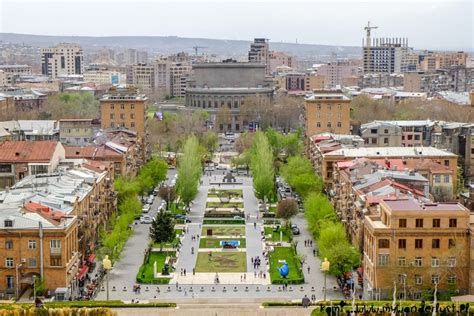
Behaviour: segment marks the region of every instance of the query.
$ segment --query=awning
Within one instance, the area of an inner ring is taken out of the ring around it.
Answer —
[[[81,267],[77,275],[77,278],[80,280],[82,280],[85,276],[87,273],[89,269],[89,267],[85,265]]]
[[[92,255],[91,253],[88,257],[88,262],[93,263],[96,256],[94,253]]]

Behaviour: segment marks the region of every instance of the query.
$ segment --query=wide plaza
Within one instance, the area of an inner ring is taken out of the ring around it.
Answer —
[[[177,250],[175,268],[169,277],[169,284],[140,284],[141,291],[133,291],[134,286],[139,284],[136,279],[137,272],[143,263],[149,242],[149,224],[134,224],[134,233],[127,242],[120,259],[109,273],[109,299],[149,301],[154,300],[220,298],[260,299],[301,299],[304,295],[315,296],[317,300],[322,299],[324,294],[324,274],[320,270],[320,259],[314,255],[315,244],[311,247],[306,246],[304,241],[313,239],[307,229],[304,214],[298,214],[291,221],[300,228],[300,235],[291,236],[299,258],[303,258],[304,262],[300,271],[289,261],[289,277],[301,273],[305,281],[300,284],[272,284],[272,276],[279,277],[278,269],[287,257],[273,258],[272,253],[276,250],[291,250],[291,245],[286,234],[273,232],[276,222],[270,221],[264,217],[254,193],[251,176],[237,175],[232,183],[224,183],[224,177],[228,174],[227,165],[220,165],[219,170],[207,171],[202,177],[198,193],[191,206],[188,217],[192,222],[175,225],[179,230],[180,246]],[[235,209],[242,206],[243,215],[225,220],[217,217],[206,217],[206,211],[212,213],[221,203],[224,207],[231,205]],[[327,298],[338,298],[342,296],[333,277],[327,275]],[[150,215],[155,216],[161,201],[158,196],[152,205]],[[219,201],[217,197],[227,190],[232,192],[230,200]],[[106,299],[106,282],[95,299]],[[238,242],[237,248],[225,248],[221,246],[227,241]],[[168,173],[168,183],[174,176],[177,171],[170,169]],[[255,258],[260,258],[260,266],[254,264]]]

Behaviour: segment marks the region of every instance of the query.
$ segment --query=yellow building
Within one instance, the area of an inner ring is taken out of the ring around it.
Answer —
[[[138,136],[143,138],[145,134],[146,112],[146,107],[145,103],[147,99],[146,95],[138,95],[136,89],[132,88],[122,89],[112,88],[109,92],[100,99],[101,109],[101,125],[102,129],[125,128],[136,132]]]
[[[423,60],[421,60],[420,65],[420,69],[423,71],[431,71],[439,69],[444,69],[449,68],[455,66],[466,66],[468,54],[465,52],[459,51],[461,52],[428,52],[423,56]]]
[[[326,84],[326,77],[321,75],[309,75],[305,77],[305,91],[323,90],[325,88]]]
[[[305,99],[305,132],[307,137],[324,132],[329,132],[339,134],[350,134],[350,99],[345,96],[340,90],[321,90],[315,92]]]
[[[469,229],[470,215],[468,209],[459,204],[447,203],[424,203],[412,198],[393,200],[385,200],[380,203],[380,214],[365,217],[364,246],[364,256],[363,260],[365,280],[368,288],[373,297],[381,299],[391,297],[395,281],[399,298],[408,299],[420,299],[422,291],[433,288],[436,283],[440,292],[452,290],[459,290],[460,295],[467,294],[469,290]]]

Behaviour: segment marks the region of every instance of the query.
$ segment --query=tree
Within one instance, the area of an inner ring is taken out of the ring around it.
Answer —
[[[168,186],[162,186],[159,191],[159,195],[167,204],[167,210],[169,210],[169,207],[172,202],[176,199],[176,192],[174,187]]]
[[[202,171],[202,155],[199,154],[199,144],[197,138],[194,136],[190,136],[186,141],[183,147],[183,154],[178,161],[178,179],[176,185],[176,189],[178,194],[187,207],[189,207],[190,202],[194,199],[198,191],[198,186]]]
[[[231,111],[228,106],[224,105],[223,104],[218,110],[216,118],[216,127],[215,125],[216,130],[227,130],[228,123],[229,124],[231,124],[232,120],[232,115]]]
[[[336,276],[342,275],[346,272],[351,271],[360,264],[360,255],[356,249],[348,242],[344,228],[341,223],[328,223],[321,231],[318,240],[318,244],[321,257],[327,258],[331,264],[329,273]]]
[[[305,213],[308,223],[308,227],[311,232],[315,237],[319,237],[322,227],[326,224],[337,221],[337,217],[333,207],[324,195],[314,192],[309,194],[306,198],[304,202]]]
[[[204,146],[208,153],[212,156],[213,152],[214,153],[218,146],[218,137],[216,133],[210,130],[209,130],[205,132],[200,136],[200,143]]]
[[[48,97],[48,100],[43,110],[43,114],[45,118],[55,119],[70,118],[98,118],[99,116],[100,103],[94,96],[92,93],[58,93],[58,94]]]
[[[266,213],[267,211],[266,202],[274,195],[274,176],[273,155],[270,146],[266,137],[262,132],[257,132],[254,137],[253,145],[251,155],[251,168],[253,179],[253,183],[256,197],[263,201],[263,208]]]
[[[235,143],[235,145],[236,149],[239,154],[242,154],[247,151],[251,149],[252,147],[254,133],[246,132],[245,132],[239,136]]]
[[[287,226],[288,226],[289,220],[298,213],[298,205],[295,199],[291,198],[288,198],[280,200],[277,206],[277,211],[276,213],[277,217],[281,218],[285,220]]]
[[[170,242],[174,239],[175,235],[174,230],[174,224],[170,213],[166,213],[164,210],[160,210],[152,224],[150,228],[150,236],[154,242],[160,244],[160,251],[162,251],[163,243]]]
[[[311,163],[307,158],[300,156],[294,156],[289,158],[287,164],[282,166],[280,172],[286,181],[300,196],[305,197],[311,192],[321,192],[323,187],[323,183],[321,178],[315,175]]]

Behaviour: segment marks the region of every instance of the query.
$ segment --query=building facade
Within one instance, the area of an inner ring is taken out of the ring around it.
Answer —
[[[82,75],[84,71],[83,50],[78,44],[62,43],[54,47],[41,49],[41,64],[42,74],[50,77],[54,79],[59,76],[76,75]]]
[[[350,101],[340,90],[322,90],[320,91],[316,91],[305,99],[305,132],[307,137],[317,134],[325,132],[340,134],[350,134]]]
[[[136,89],[132,88],[127,88],[123,89],[117,88],[111,88],[109,92],[100,99],[101,111],[101,123],[102,129],[125,128],[137,132],[138,135],[143,138],[145,136],[146,108],[145,102],[147,101],[147,97],[137,93]]]
[[[397,147],[401,146],[402,131],[401,127],[391,123],[387,122],[381,122],[375,121],[370,123],[362,124],[360,128],[360,136],[364,139],[365,147]]]
[[[265,74],[270,76],[270,56],[269,43],[268,39],[262,38],[255,38],[253,43],[251,43],[250,48],[248,55],[248,61],[251,63],[257,63],[265,65]]]

